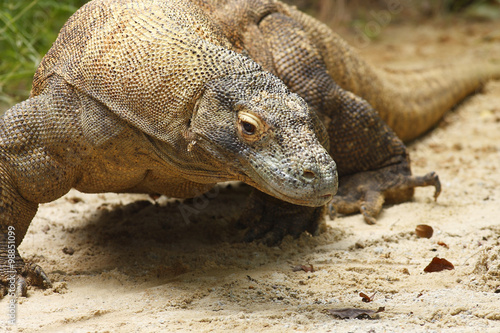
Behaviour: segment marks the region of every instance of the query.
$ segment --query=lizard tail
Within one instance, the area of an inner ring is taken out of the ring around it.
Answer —
[[[301,23],[309,38],[318,49],[330,75],[342,88],[348,90],[365,99],[377,110],[381,117],[396,133],[402,140],[407,141],[414,139],[431,128],[442,118],[443,114],[467,96],[481,88],[484,83],[492,79],[500,79],[500,64],[481,61],[471,64],[441,66],[429,69],[409,71],[399,71],[376,69],[365,61],[339,36],[324,24],[294,8],[286,6],[284,12]]]
[[[395,71],[373,70],[372,78],[377,78],[381,85],[381,89],[374,89],[369,86],[358,93],[364,98],[368,100],[378,111],[381,117],[396,133],[402,140],[407,141],[414,139],[431,128],[441,119],[444,114],[459,102],[469,95],[479,90],[488,80],[500,78],[500,64],[483,62],[469,64],[461,64],[441,66],[420,71]]]

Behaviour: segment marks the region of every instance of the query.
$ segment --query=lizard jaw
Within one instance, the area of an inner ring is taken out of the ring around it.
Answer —
[[[250,171],[250,175],[245,174],[240,180],[274,197],[290,203],[303,206],[316,207],[323,206],[332,200],[338,189],[338,176],[335,168],[329,171],[330,176],[316,177],[315,181],[311,182],[309,180],[300,182],[298,187],[302,186],[303,190],[301,191],[296,187],[288,187],[282,186],[284,182],[267,180],[254,170]]]

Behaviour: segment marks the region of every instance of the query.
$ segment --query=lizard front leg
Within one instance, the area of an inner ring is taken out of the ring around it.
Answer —
[[[27,284],[43,287],[47,287],[51,285],[49,278],[37,264],[23,261],[17,250],[25,235],[32,219],[35,215],[38,207],[38,203],[52,201],[69,191],[76,175],[68,168],[63,166],[54,158],[45,145],[48,141],[55,140],[65,152],[70,149],[63,132],[62,125],[49,125],[46,120],[58,114],[54,108],[58,109],[64,104],[69,103],[69,98],[62,98],[59,103],[46,96],[36,96],[9,109],[0,121],[0,298],[8,292],[12,293],[13,286],[18,290],[17,295],[26,296],[26,288]]]
[[[399,203],[410,200],[413,196],[414,188],[420,186],[435,186],[435,192],[434,197],[436,200],[441,191],[439,178],[436,173],[431,172],[423,176],[412,176],[409,172],[408,163],[400,163],[373,171],[360,172],[350,175],[341,177],[341,185],[337,194],[330,203],[328,209],[328,213],[331,219],[335,218],[338,213],[344,214],[361,213],[366,223],[371,224],[376,224],[376,218],[380,212],[384,203]]]
[[[337,88],[330,102],[330,110],[337,110],[324,117],[331,123],[328,129],[331,145],[330,152],[338,164],[340,179],[339,191],[330,204],[329,210],[332,219],[336,212],[343,214],[348,214],[360,212],[367,223],[372,224],[376,223],[376,218],[385,202],[399,203],[411,200],[416,186],[435,186],[435,199],[441,193],[441,186],[438,176],[433,172],[427,174],[423,176],[412,176],[409,156],[403,143],[379,117],[367,102],[352,93]]]
[[[25,235],[30,222],[36,213],[38,205],[28,201],[19,196],[13,188],[4,169],[3,168],[0,177],[0,187],[1,191],[0,204],[0,294],[0,298],[7,294],[22,296],[27,296],[27,284],[43,287],[47,287],[51,286],[51,282],[40,266],[34,263],[24,261],[19,254],[17,249]]]
[[[244,241],[249,242],[256,240],[270,246],[277,245],[285,236],[290,235],[296,238],[306,231],[315,236],[326,229],[326,225],[324,217],[325,213],[325,207],[311,207],[294,205],[280,200],[254,189],[250,196],[246,207],[238,222],[238,226],[242,228],[249,228],[244,237]]]
[[[411,176],[410,162],[406,149],[403,143],[381,119],[377,113],[365,100],[339,87],[330,76],[323,60],[316,47],[299,23],[282,13],[274,13],[261,20],[259,27],[271,52],[276,73],[290,89],[303,97],[311,108],[323,121],[329,137],[329,151],[337,164],[339,176],[339,191],[330,207],[339,213],[362,212],[367,223],[373,223],[386,199],[398,202],[406,201],[412,199],[414,187],[431,185],[436,187],[436,198],[440,191],[439,178],[433,173],[420,177]]]
[[[6,155],[4,151],[2,161],[0,165],[0,299],[8,293],[12,295],[27,296],[27,284],[43,287],[47,287],[51,286],[51,282],[39,265],[29,262],[25,262],[19,254],[18,247],[25,235],[31,221],[35,215],[38,207],[37,203],[31,202],[23,198],[17,190],[15,183],[9,171],[10,168],[6,168],[5,157]]]

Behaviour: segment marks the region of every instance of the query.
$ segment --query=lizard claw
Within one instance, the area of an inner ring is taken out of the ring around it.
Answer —
[[[27,295],[27,286],[30,285],[37,286],[43,288],[52,287],[52,283],[44,271],[38,264],[30,262],[25,262],[19,254],[16,249],[14,254],[14,258],[10,258],[10,252],[6,252],[8,248],[6,235],[0,235],[0,298],[8,294],[26,297]],[[9,257],[5,256],[2,256],[2,253],[9,253]]]
[[[26,277],[30,285],[34,285],[43,288],[48,288],[52,287],[52,283],[46,274],[38,264],[27,262],[23,268],[22,275]]]
[[[6,277],[2,276],[0,280],[0,298],[1,298],[11,292],[11,288],[14,287],[17,296],[27,297],[27,289],[28,285],[38,286],[44,289],[52,287],[52,283],[46,274],[43,270],[38,264],[31,263],[27,263],[22,267],[21,272],[13,273],[15,278],[14,286],[12,285],[11,276]]]

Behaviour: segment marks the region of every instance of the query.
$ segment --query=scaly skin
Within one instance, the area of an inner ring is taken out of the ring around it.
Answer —
[[[188,198],[207,191],[220,181],[241,180],[268,194],[291,203],[303,205],[308,212],[321,211],[337,190],[337,173],[335,163],[318,139],[316,127],[321,125],[302,98],[288,90],[283,82],[246,56],[234,52],[217,25],[212,23],[200,9],[186,1],[113,1],[93,1],[77,12],[67,23],[36,73],[30,98],[8,110],[0,122],[0,232],[0,278],[4,287],[12,275],[16,275],[21,287],[26,282],[41,285],[50,285],[48,279],[38,266],[25,264],[16,251],[14,273],[9,272],[7,235],[10,229],[15,228],[15,246],[20,245],[39,203],[55,200],[74,188],[84,192],[127,192],[160,193],[173,197]]]
[[[246,241],[257,239],[274,245],[288,234],[296,236],[305,231],[315,234],[324,229],[323,217],[326,205],[337,191],[337,172],[341,179],[339,194],[331,201],[330,210],[345,213],[361,211],[368,223],[373,223],[385,200],[399,202],[411,199],[414,187],[432,185],[440,192],[439,180],[434,173],[420,177],[411,175],[409,157],[403,143],[381,117],[387,120],[404,139],[411,138],[433,125],[438,118],[429,111],[450,107],[486,77],[475,72],[449,76],[451,83],[436,80],[437,94],[424,86],[415,97],[398,88],[406,84],[405,78],[375,70],[359,59],[341,39],[319,22],[279,2],[263,0],[142,0],[96,0],[86,5],[70,18],[36,72],[30,98],[7,111],[0,124],[0,285],[7,286],[9,276],[8,230],[15,228],[15,246],[19,245],[40,203],[56,200],[72,187],[84,192],[128,192],[161,193],[174,197],[187,198],[208,190],[220,181],[240,180],[257,188],[239,224],[249,228]],[[39,266],[24,262],[16,250],[14,264],[19,287],[24,295],[26,283],[46,287],[50,282]],[[414,88],[441,75],[439,71],[435,73],[410,75],[408,87]],[[405,105],[422,105],[426,112],[416,108],[404,116]],[[408,132],[413,122],[426,124],[415,132]],[[449,86],[457,86],[458,93],[447,93]]]

